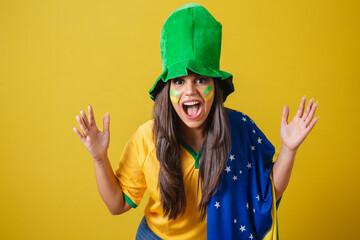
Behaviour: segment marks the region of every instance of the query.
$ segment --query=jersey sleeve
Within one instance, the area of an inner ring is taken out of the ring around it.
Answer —
[[[146,150],[149,148],[147,148],[149,136],[149,128],[146,124],[139,127],[132,137],[128,141],[124,149],[119,162],[119,166],[115,173],[123,192],[125,200],[131,207],[136,208],[140,203],[147,186],[145,178],[143,171],[143,165],[147,155]]]

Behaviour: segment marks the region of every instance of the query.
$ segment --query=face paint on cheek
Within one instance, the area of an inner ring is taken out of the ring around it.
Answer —
[[[209,86],[205,89],[203,93],[206,94],[212,89],[212,86],[211,85]]]
[[[178,97],[180,93],[171,89],[170,90],[170,95],[171,93],[170,98],[170,100],[175,103],[178,103],[179,102],[179,98]],[[173,95],[175,96],[172,96]]]
[[[208,86],[204,91],[204,92],[202,93],[207,94],[209,95],[205,97],[205,101],[206,101],[210,100],[213,95],[214,91],[212,90],[212,86]]]
[[[179,98],[178,98],[171,96],[170,97],[171,101],[175,103],[178,103],[179,102]]]
[[[180,93],[171,89],[170,90],[170,94],[171,94],[175,96],[179,96]]]

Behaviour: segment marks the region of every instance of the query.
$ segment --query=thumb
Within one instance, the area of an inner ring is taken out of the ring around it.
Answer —
[[[282,119],[281,121],[281,125],[286,125],[288,124],[289,108],[286,104],[283,109]]]
[[[107,113],[104,115],[103,122],[103,132],[109,133],[110,118],[109,113]]]

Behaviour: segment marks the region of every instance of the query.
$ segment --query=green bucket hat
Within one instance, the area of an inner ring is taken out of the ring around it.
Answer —
[[[188,69],[198,74],[218,79],[224,93],[223,100],[225,101],[228,95],[234,91],[234,86],[232,82],[233,75],[219,69],[220,55],[221,50],[222,26],[203,6],[195,3],[189,3],[175,10],[167,19],[162,29],[160,42],[162,65],[162,73],[159,77],[150,91],[149,91],[151,99],[155,100],[157,94],[163,87],[166,82],[170,79],[188,75]]]

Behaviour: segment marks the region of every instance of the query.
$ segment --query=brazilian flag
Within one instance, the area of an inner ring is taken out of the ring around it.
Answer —
[[[277,221],[277,207],[280,201],[276,204],[275,192],[272,177],[272,170],[275,151],[274,147],[251,119],[246,115],[242,113],[234,111],[228,113],[231,135],[231,148],[227,163],[222,175],[220,187],[212,198],[208,205],[207,216],[207,239],[219,240],[222,239],[242,239],[251,240],[255,239],[278,240]]]

